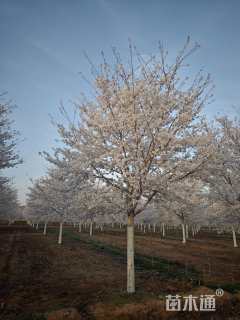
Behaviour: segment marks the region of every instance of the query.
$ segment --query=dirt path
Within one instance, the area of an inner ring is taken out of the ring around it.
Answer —
[[[1,257],[0,260],[0,300],[1,304],[0,317],[4,315],[4,319],[16,319],[17,316],[24,313],[39,313],[64,307],[75,306],[84,313],[87,305],[97,302],[115,290],[119,293],[125,289],[125,267],[117,261],[100,253],[89,252],[89,248],[85,246],[59,246],[49,238],[44,238],[40,233],[15,233],[13,234],[0,234],[0,240],[3,245],[0,250]]]
[[[1,255],[2,266],[0,279],[2,312],[6,317],[10,314],[16,315],[22,313],[29,307],[31,308],[32,300],[33,295],[37,300],[43,293],[44,277],[50,265],[48,257],[50,253],[42,243],[36,240],[36,235],[21,233],[13,233],[15,234],[1,236],[1,241],[4,242],[4,246],[1,250]],[[2,254],[4,250],[5,256]]]

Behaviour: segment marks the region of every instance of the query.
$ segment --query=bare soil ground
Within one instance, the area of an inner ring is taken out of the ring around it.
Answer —
[[[140,320],[151,319],[240,319],[240,250],[232,247],[231,239],[217,238],[208,234],[200,234],[197,239],[188,241],[188,245],[183,246],[180,240],[173,237],[166,240],[161,239],[159,234],[150,234],[144,235],[138,232],[136,236],[136,278],[137,294],[130,296],[125,293],[126,281],[126,237],[124,231],[112,230],[102,233],[96,232],[91,239],[86,231],[80,234],[72,228],[66,227],[64,232],[63,245],[57,245],[57,227],[51,227],[46,238],[42,234],[42,227],[38,232],[27,226],[0,226],[0,320],[36,320],[45,319],[48,312],[66,307],[73,307],[77,308],[83,319],[109,320],[114,319],[136,319]],[[165,311],[165,295],[170,294],[204,294],[219,286],[225,289],[224,299],[217,301],[217,311],[213,313],[209,312],[184,312],[173,313]]]

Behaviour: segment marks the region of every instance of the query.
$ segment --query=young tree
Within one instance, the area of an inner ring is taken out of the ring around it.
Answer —
[[[169,212],[177,217],[181,224],[182,234],[182,240],[183,244],[186,244],[188,236],[188,230],[189,224],[202,222],[200,223],[204,224],[206,216],[204,213],[203,203],[205,203],[206,195],[204,189],[204,184],[199,180],[192,178],[187,178],[184,180],[182,180],[168,186],[164,193],[159,194],[156,199],[160,208],[163,208]]]
[[[2,184],[0,184],[0,219],[7,220],[11,223],[13,221],[17,218],[21,217],[19,209],[19,205],[17,197],[17,193],[15,189],[13,187],[8,181],[6,178],[4,182],[2,178]]]
[[[8,103],[0,102],[0,170],[7,168],[13,167],[22,162],[18,153],[16,153],[17,138],[18,132],[14,130],[12,130],[11,125],[12,127],[12,122],[10,119],[10,115],[12,112],[13,107]],[[0,97],[1,99],[1,94]]]
[[[93,224],[95,220],[101,223],[105,221],[106,217],[113,219],[113,221],[117,220],[120,215],[121,219],[121,213],[124,209],[124,203],[120,195],[110,186],[108,186],[104,183],[101,183],[99,180],[94,183],[90,184],[80,191],[78,195],[78,202],[79,200],[78,209],[79,207],[78,213],[80,217],[84,215],[85,219],[90,220],[90,236],[94,235],[93,234]]]
[[[53,156],[52,156],[47,153],[43,153],[47,161],[51,164],[51,168],[48,169],[48,175],[36,181],[28,196],[28,207],[31,213],[35,210],[35,215],[39,215],[39,221],[44,219],[46,225],[48,219],[59,222],[59,230],[58,243],[62,245],[62,240],[63,224],[66,222],[71,222],[75,217],[76,213],[79,209],[79,193],[85,188],[87,183],[86,181],[87,175],[80,169],[80,165],[76,160],[75,154],[70,152],[67,150],[62,151],[56,150]]]
[[[0,214],[7,219],[11,216],[15,216],[18,207],[17,200],[17,195],[16,191],[12,186],[8,178],[3,176],[3,170],[15,166],[21,162],[19,155],[15,150],[17,142],[17,138],[18,132],[17,132],[11,128],[12,122],[10,119],[10,115],[12,111],[13,107],[8,103],[1,101],[0,102],[0,210]],[[4,98],[3,95],[0,95],[0,99]]]
[[[201,178],[207,183],[209,190],[209,199],[216,205],[218,213],[222,215],[222,224],[231,224],[233,239],[235,238],[235,227],[234,225],[240,222],[240,122],[238,119],[232,120],[226,117],[216,119],[219,127],[219,133],[216,139],[217,151],[214,158],[205,168],[201,173]],[[236,239],[234,242],[236,247]]]
[[[151,57],[145,62],[143,58],[130,43],[130,65],[124,65],[118,53],[114,49],[115,64],[112,68],[105,60],[100,69],[96,71],[94,86],[96,97],[95,101],[88,101],[78,105],[79,117],[78,124],[71,124],[68,129],[62,125],[58,126],[59,132],[64,142],[75,151],[79,153],[86,170],[91,171],[93,176],[105,182],[118,190],[123,195],[128,219],[127,234],[127,291],[131,293],[135,292],[134,257],[134,218],[139,214],[149,205],[156,195],[166,188],[169,183],[174,183],[192,174],[202,166],[209,158],[211,146],[211,133],[201,112],[202,108],[209,98],[209,76],[205,77],[199,74],[188,85],[186,79],[180,80],[181,69],[185,66],[185,59],[196,47],[190,47],[189,39],[172,65],[167,64],[166,51],[160,46],[160,53]]]
[[[24,212],[25,219],[29,221],[33,224],[34,223],[39,223],[40,221],[44,222],[44,230],[43,234],[46,235],[47,233],[47,225],[50,220],[54,221],[55,219],[56,211],[50,206],[49,205],[49,201],[46,201],[46,197],[44,192],[42,191],[45,189],[43,179],[39,179],[34,182],[33,186],[29,188],[29,192],[27,195],[27,199],[26,206]]]

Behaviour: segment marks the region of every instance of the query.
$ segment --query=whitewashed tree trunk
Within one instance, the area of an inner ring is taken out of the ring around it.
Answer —
[[[191,230],[192,232],[192,236],[194,239],[195,235],[194,226],[192,226]]]
[[[44,235],[48,234],[47,233],[47,223],[45,221],[43,234]]]
[[[134,293],[135,291],[135,276],[134,257],[134,218],[131,214],[129,217],[128,215],[127,235],[127,292],[130,293]]]
[[[238,247],[236,236],[236,233],[234,228],[232,225],[232,232],[233,240],[233,244],[234,248]]]
[[[80,234],[82,230],[82,223],[80,221],[79,226],[79,230],[78,230]]]
[[[185,228],[186,226],[186,239],[189,239],[189,233],[188,224],[186,224]]]
[[[39,224],[37,222],[36,229],[37,230],[38,230]]]
[[[165,237],[165,223],[162,223],[162,235],[164,239]]]
[[[93,234],[93,222],[91,221],[90,226],[90,228],[89,233],[91,237]]]
[[[183,223],[181,224],[182,230],[182,243],[185,244],[186,244],[186,239],[185,224]]]
[[[60,222],[59,229],[59,231],[58,244],[62,244],[62,236],[63,226],[63,222]]]
[[[156,224],[154,222],[153,229],[154,234],[156,231]]]

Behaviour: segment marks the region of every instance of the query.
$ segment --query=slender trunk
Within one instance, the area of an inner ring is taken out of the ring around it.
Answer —
[[[63,222],[60,222],[59,229],[59,235],[58,240],[58,244],[62,244],[62,234],[63,226]]]
[[[81,234],[82,228],[82,223],[79,223],[79,230],[78,230]]]
[[[233,240],[233,244],[234,248],[238,247],[236,236],[236,233],[234,228],[232,225],[232,230]]]
[[[37,230],[38,230],[39,224],[37,222],[36,229]]]
[[[189,231],[188,226],[188,224],[186,224],[186,239],[190,238],[189,237],[189,234],[188,229]]]
[[[135,291],[135,277],[134,258],[134,217],[135,216],[131,215],[129,217],[128,215],[127,235],[127,292],[130,293],[134,293]]]
[[[89,233],[90,231],[90,236],[94,235],[93,234],[93,222],[91,221],[90,226],[90,230]]]
[[[156,231],[156,224],[154,222],[153,229],[154,234]]]
[[[164,239],[165,237],[165,223],[163,223],[162,226],[162,235]]]
[[[195,228],[196,227],[192,226],[192,236],[194,239],[195,235]]]
[[[47,233],[47,223],[45,221],[43,234],[44,235],[48,234]]]
[[[185,228],[185,224],[183,223],[181,224],[182,230],[182,235],[183,239],[182,237],[182,243],[185,244],[186,244],[186,237]]]

